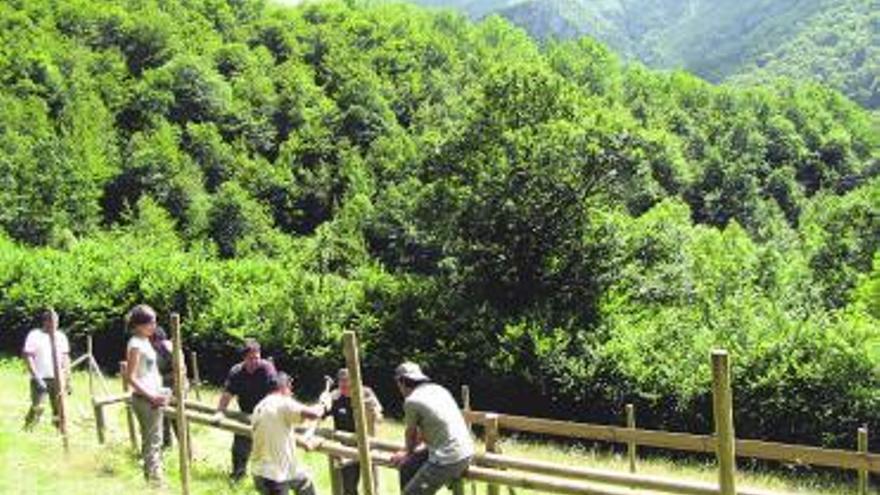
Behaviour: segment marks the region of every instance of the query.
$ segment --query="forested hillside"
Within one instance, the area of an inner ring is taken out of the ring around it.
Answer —
[[[625,56],[659,68],[684,68],[716,83],[728,79],[766,82],[770,77],[787,76],[824,82],[842,91],[869,108],[880,108],[880,0],[601,0],[473,0],[469,1],[415,0],[420,4],[461,9],[476,18],[498,13],[539,38],[571,38],[587,35],[597,38]]]
[[[880,420],[878,329],[880,290],[880,132],[865,110],[832,90],[809,84],[737,88],[713,86],[685,73],[660,73],[623,63],[605,47],[588,39],[542,46],[497,17],[475,25],[461,16],[402,6],[359,7],[335,0],[284,10],[256,0],[137,0],[89,1],[15,0],[0,3],[0,224],[0,342],[12,351],[39,306],[54,304],[75,338],[92,330],[108,360],[122,353],[122,314],[136,301],[182,312],[190,341],[221,357],[245,334],[260,337],[281,364],[301,368],[339,364],[338,339],[343,329],[358,328],[366,345],[364,357],[378,387],[387,386],[388,369],[402,357],[419,360],[442,381],[466,380],[475,386],[475,399],[488,407],[611,421],[625,401],[636,401],[643,425],[705,431],[709,424],[707,352],[724,345],[735,355],[737,430],[745,435],[843,445],[860,422]]]
[[[813,78],[841,90],[866,107],[880,110],[880,0],[852,2],[833,2],[832,6],[809,20],[792,39],[759,56],[752,65],[746,65],[739,70],[744,76],[734,79],[738,82],[762,83],[780,75],[796,79]]]

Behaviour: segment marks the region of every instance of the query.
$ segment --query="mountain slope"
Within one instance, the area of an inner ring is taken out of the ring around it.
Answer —
[[[490,0],[416,0],[423,5],[461,9],[475,18],[497,13],[522,27],[537,38],[569,38],[587,35],[594,37],[630,59],[637,59],[656,68],[683,68],[716,83],[735,76],[737,81],[764,81],[779,75],[814,79],[832,85],[870,108],[880,107],[877,95],[880,53],[880,2],[876,0],[717,0],[512,0],[508,1]],[[754,77],[744,77],[751,72],[758,72]]]
[[[755,57],[754,62],[741,66],[739,74],[731,79],[741,82],[763,83],[774,77],[785,76],[795,79],[814,78],[841,90],[863,105],[870,108],[880,108],[880,0],[842,2],[814,17],[789,41]]]

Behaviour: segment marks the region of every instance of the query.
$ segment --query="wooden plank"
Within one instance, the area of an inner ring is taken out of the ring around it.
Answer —
[[[727,352],[723,350],[714,350],[711,355],[711,359],[713,382],[713,408],[715,429],[717,438],[717,448],[716,452],[719,474],[719,486],[722,495],[736,495],[736,469],[735,438],[729,357]]]
[[[97,438],[100,445],[104,444],[106,440],[106,421],[103,406],[97,403],[93,403],[94,417],[95,417]]]
[[[474,459],[476,465],[468,471],[480,473],[479,468],[502,468],[512,471],[524,471],[529,473],[561,477],[596,483],[626,487],[634,486],[643,489],[685,495],[718,495],[718,488],[711,484],[670,479],[573,466],[566,466],[561,464],[517,458],[498,454],[477,454]],[[317,451],[340,458],[356,459],[359,454],[357,447],[357,436],[351,433],[322,428],[315,433],[335,443],[324,442],[316,448]],[[230,419],[215,420],[212,411],[198,412],[189,410],[185,412],[190,421],[211,426],[240,435],[250,436],[251,430],[247,424]],[[401,444],[385,440],[371,439],[369,442],[370,448],[378,450],[372,453],[376,465],[391,466],[387,456],[401,449]],[[478,475],[466,474],[465,479],[484,481],[489,483],[506,484],[506,482],[497,482],[498,478],[486,479]],[[768,492],[745,490],[739,490],[739,495],[768,495]],[[302,443],[302,435],[306,428],[298,427],[298,442]],[[622,492],[603,490],[602,493],[632,493],[632,491]],[[173,414],[176,409],[167,406],[166,411]],[[495,470],[501,474],[508,474],[507,471]],[[594,493],[589,491],[576,493]]]
[[[637,450],[637,443],[631,440],[627,442],[627,455],[629,463],[629,469],[630,473],[635,473],[637,469],[636,462]],[[631,431],[636,429],[634,404],[627,404],[625,408],[626,418],[626,426]]]
[[[363,490],[364,495],[374,495],[376,486],[374,482],[371,453],[369,446],[369,434],[360,365],[358,343],[355,333],[351,331],[346,331],[343,336],[344,352],[351,384],[351,397],[358,440],[359,460]]]
[[[632,440],[641,446],[698,453],[715,453],[715,436],[642,429],[630,430],[624,427],[586,423],[580,423],[503,414],[499,414],[499,424],[502,430],[525,432],[561,437],[625,444]],[[873,473],[880,473],[880,454],[874,453],[862,454],[855,451],[823,448],[812,446],[745,439],[736,439],[736,457],[751,458],[795,464],[829,467],[850,470],[865,469]],[[479,411],[465,412],[469,420],[475,423],[484,424],[487,412]]]
[[[499,438],[499,422],[497,414],[490,414],[492,415],[487,415],[485,423],[485,448],[486,454],[496,453],[500,453],[497,445]],[[496,484],[488,484],[488,495],[500,495],[500,487]]]
[[[198,356],[196,351],[191,351],[191,363],[193,378],[192,388],[195,394],[196,400],[201,400],[200,394],[201,382],[199,367],[198,362]]]
[[[48,329],[51,350],[51,354],[55,385],[55,390],[58,412],[58,428],[62,437],[62,442],[65,453],[69,453],[69,441],[67,424],[66,403],[66,380],[65,376],[62,372],[61,359],[58,352],[57,343],[57,334],[58,317],[54,310],[49,310],[52,316],[50,318],[51,322]]]
[[[97,397],[93,399],[93,405],[102,407],[115,404],[124,402],[129,401],[131,397],[131,393],[124,393],[120,394],[103,397]]]
[[[868,452],[868,431],[867,426],[863,426],[857,430],[857,448],[860,453],[864,454]],[[859,470],[858,475],[858,490],[860,495],[867,495],[869,482],[867,470]]]
[[[93,358],[93,340],[91,335],[87,335],[87,350],[86,355],[88,367],[88,384],[90,397],[94,397],[94,371],[91,365],[91,361]]]
[[[140,452],[139,443],[137,435],[134,416],[130,402],[126,402],[126,419],[130,442],[133,451]],[[126,361],[122,361],[119,363],[120,369],[120,375],[122,378],[122,387],[124,395],[129,393],[129,384],[127,376],[127,365]]]
[[[177,406],[176,414],[177,432],[177,438],[179,450],[179,460],[181,491],[183,495],[189,495],[191,478],[190,473],[189,437],[185,400],[185,371],[180,324],[180,316],[176,313],[172,313],[170,323],[173,341],[173,359],[174,395]]]

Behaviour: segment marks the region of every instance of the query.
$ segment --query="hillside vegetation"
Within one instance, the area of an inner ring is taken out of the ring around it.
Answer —
[[[327,368],[339,364],[338,339],[344,328],[361,331],[367,368],[386,387],[389,368],[403,357],[422,361],[442,382],[473,384],[478,407],[617,422],[623,402],[636,401],[643,425],[706,432],[710,424],[708,351],[722,345],[735,355],[737,430],[745,436],[849,446],[857,424],[880,420],[880,382],[876,373],[880,291],[880,189],[877,126],[864,110],[834,91],[816,85],[779,85],[742,89],[715,87],[685,73],[661,73],[623,64],[603,46],[587,39],[541,46],[498,17],[475,25],[461,16],[402,6],[359,7],[332,1],[283,10],[255,0],[141,0],[85,1],[17,0],[0,4],[0,226],[0,338],[6,349],[16,348],[37,307],[53,303],[74,336],[93,330],[108,361],[121,355],[123,312],[137,301],[183,314],[189,341],[219,360],[244,335],[258,336],[283,363]]]
[[[468,1],[416,0],[419,4],[460,9],[477,18],[498,13],[539,38],[571,38],[588,35],[608,44],[619,53],[657,68],[684,68],[714,82],[728,80],[765,82],[771,78],[782,76],[823,82],[842,91],[869,108],[880,108],[880,2],[873,0],[584,0],[474,0]]]

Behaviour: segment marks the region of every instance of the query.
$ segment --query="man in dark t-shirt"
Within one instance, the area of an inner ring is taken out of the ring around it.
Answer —
[[[226,410],[233,397],[237,398],[239,408],[243,413],[251,414],[257,404],[274,389],[276,371],[271,362],[262,359],[260,347],[255,340],[247,339],[242,349],[243,361],[230,368],[218,406],[218,415],[222,415]],[[248,461],[252,448],[252,440],[248,437],[235,434],[232,450],[232,467],[231,478],[235,481],[239,481],[245,476]]]
[[[334,429],[347,432],[355,432],[354,414],[352,408],[350,382],[348,370],[344,368],[337,373],[338,388],[331,393],[330,401],[332,405],[325,415],[333,417]],[[357,495],[360,476],[360,467],[357,461],[348,460],[338,462],[337,466],[342,477],[343,495]],[[363,388],[365,407],[367,411],[367,420],[368,430],[371,435],[375,433],[375,426],[382,418],[382,406],[374,392],[368,387]]]

